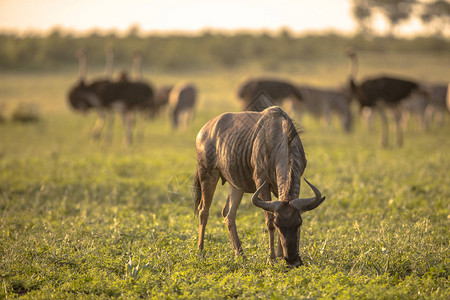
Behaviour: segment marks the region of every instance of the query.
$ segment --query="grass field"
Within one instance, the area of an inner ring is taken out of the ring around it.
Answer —
[[[37,103],[41,110],[41,122],[27,124],[8,122],[0,124],[0,298],[22,297],[35,299],[86,298],[263,298],[282,299],[315,298],[448,299],[450,295],[449,278],[450,120],[448,115],[443,128],[433,125],[429,132],[421,132],[414,123],[405,134],[405,147],[379,148],[379,126],[370,134],[358,121],[354,134],[343,134],[338,126],[331,130],[321,129],[317,121],[306,116],[302,121],[302,137],[308,161],[305,177],[321,189],[327,200],[317,209],[304,214],[300,250],[305,266],[291,270],[281,262],[268,263],[268,240],[262,212],[251,204],[249,195],[245,196],[238,212],[237,225],[247,259],[235,257],[221,213],[228,189],[226,185],[218,187],[206,231],[205,255],[199,255],[196,248],[198,222],[194,215],[193,201],[189,189],[196,163],[194,145],[196,133],[207,120],[224,111],[237,111],[239,107],[234,92],[239,81],[246,75],[256,74],[243,69],[177,74],[149,72],[145,75],[158,85],[188,78],[197,84],[202,95],[194,126],[180,132],[172,131],[164,115],[140,127],[140,136],[134,145],[127,147],[122,143],[122,129],[119,120],[115,124],[115,135],[112,144],[91,141],[90,134],[96,117],[92,114],[84,116],[71,112],[66,106],[65,94],[74,80],[76,73],[40,74],[0,74],[0,102],[11,108],[16,102]],[[416,78],[440,81],[450,79],[449,58],[411,57],[385,57],[366,55],[370,64],[362,74],[375,73],[382,69]],[[333,65],[292,68],[278,74],[295,80],[322,85],[337,85],[344,82],[347,67],[345,59]],[[311,192],[303,184],[302,197],[310,196]]]

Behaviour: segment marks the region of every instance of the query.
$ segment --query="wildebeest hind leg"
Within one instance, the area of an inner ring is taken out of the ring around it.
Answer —
[[[243,250],[242,249],[240,240],[238,236],[235,220],[236,216],[236,213],[240,203],[243,196],[243,192],[235,188],[230,185],[229,188],[229,194],[226,205],[223,211],[223,216],[227,226],[233,246],[235,250],[236,255],[243,254]]]
[[[205,230],[209,214],[209,210],[212,202],[217,183],[219,179],[220,175],[218,171],[213,171],[209,172],[205,170],[199,170],[199,177],[201,188],[202,195],[201,202],[199,206],[199,228],[198,249],[203,251],[204,245],[204,240]]]

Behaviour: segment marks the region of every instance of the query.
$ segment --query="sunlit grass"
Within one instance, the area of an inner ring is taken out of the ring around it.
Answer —
[[[221,212],[228,190],[227,186],[218,186],[208,222],[204,255],[198,255],[196,247],[198,221],[193,216],[193,201],[185,186],[179,189],[185,194],[178,198],[173,197],[175,180],[192,174],[196,166],[194,142],[197,131],[207,120],[223,111],[240,109],[235,96],[236,83],[251,72],[241,70],[234,72],[169,74],[149,73],[149,78],[158,85],[186,79],[199,85],[201,101],[194,125],[181,132],[173,132],[164,114],[149,123],[137,122],[144,134],[129,148],[124,145],[121,121],[117,119],[112,143],[93,141],[90,135],[96,114],[79,115],[66,108],[65,92],[73,81],[73,74],[1,75],[1,101],[35,100],[42,107],[42,121],[31,124],[6,122],[0,125],[0,297],[49,298],[114,298],[237,298],[408,298],[449,299],[448,225],[450,190],[448,171],[450,167],[450,122],[448,115],[443,128],[435,126],[427,133],[411,127],[405,134],[405,145],[401,148],[393,146],[383,150],[379,145],[379,120],[375,124],[375,131],[369,134],[358,120],[353,134],[344,134],[337,124],[330,130],[320,128],[318,121],[307,116],[302,119],[302,137],[308,161],[305,177],[319,187],[327,198],[322,206],[304,215],[299,252],[306,265],[291,271],[281,262],[268,263],[268,240],[262,212],[251,204],[248,194],[244,197],[237,216],[237,225],[247,259],[235,258]],[[324,85],[338,83],[343,77],[332,74]],[[280,76],[306,77],[306,73],[280,72]],[[321,72],[311,74],[309,83],[320,82]],[[310,196],[311,192],[303,187],[302,196]]]

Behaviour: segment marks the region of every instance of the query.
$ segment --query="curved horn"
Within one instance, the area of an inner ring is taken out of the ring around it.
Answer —
[[[262,200],[258,197],[261,191],[265,186],[268,182],[264,182],[257,190],[253,195],[251,199],[252,203],[256,206],[263,209],[268,211],[275,212],[277,211],[281,204],[280,201],[264,201]]]
[[[306,182],[311,188],[315,194],[315,197],[310,198],[298,199],[292,200],[290,203],[291,205],[302,212],[307,211],[314,209],[320,205],[325,199],[325,197],[322,197],[321,192],[313,185],[305,179],[304,179]]]

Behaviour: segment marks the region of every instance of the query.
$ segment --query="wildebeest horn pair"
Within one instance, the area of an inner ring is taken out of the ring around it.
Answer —
[[[313,185],[304,178],[305,181],[311,188],[315,194],[315,197],[310,198],[294,199],[289,202],[289,204],[301,212],[308,211],[314,209],[320,205],[326,198],[321,196],[321,192]],[[265,210],[273,212],[277,212],[282,205],[283,205],[283,201],[265,201],[261,200],[258,196],[261,191],[265,186],[268,182],[264,182],[260,187],[253,195],[251,200],[254,205]]]

